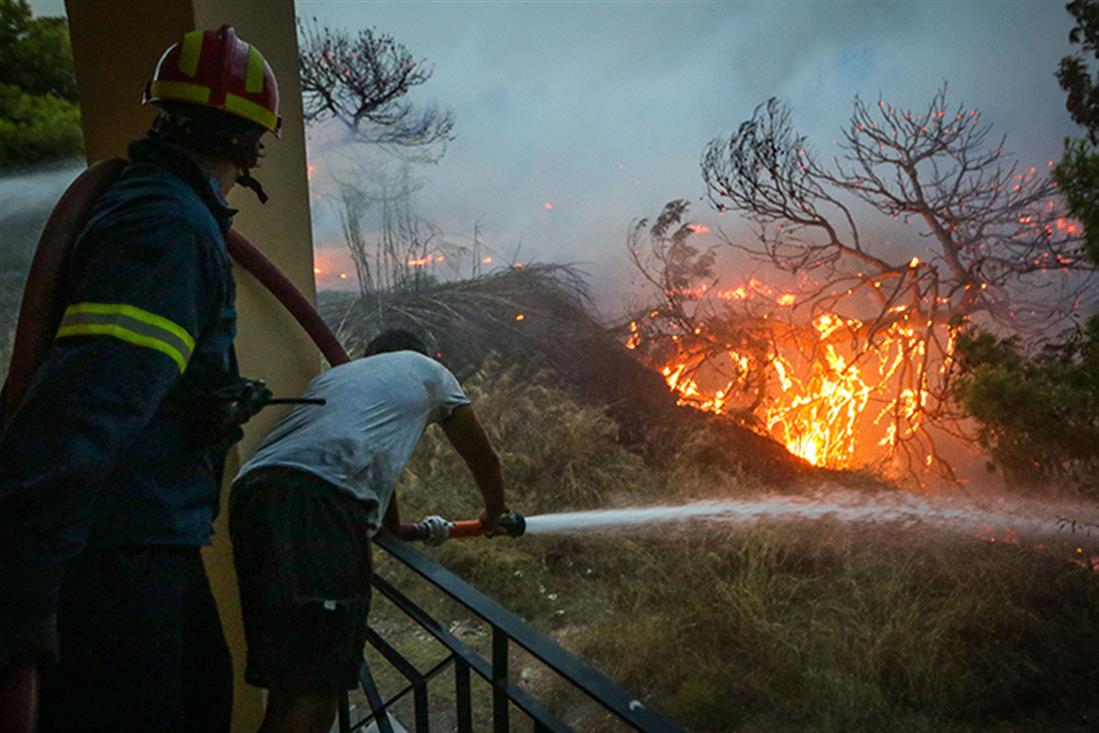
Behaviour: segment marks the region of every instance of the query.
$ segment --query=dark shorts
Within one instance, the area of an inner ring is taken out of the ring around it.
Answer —
[[[301,691],[355,688],[366,638],[372,574],[370,539],[368,533],[368,505],[312,474],[285,467],[254,470],[235,483],[230,508],[230,526],[247,646],[246,680],[257,687]]]

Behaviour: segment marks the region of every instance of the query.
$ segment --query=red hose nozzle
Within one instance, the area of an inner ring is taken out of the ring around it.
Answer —
[[[448,539],[486,536],[490,528],[479,519],[457,520],[449,523]],[[426,541],[432,536],[426,521],[414,523],[400,524],[398,535],[403,541]],[[498,524],[509,537],[517,537],[524,534],[526,526],[525,517],[517,511],[500,516]]]

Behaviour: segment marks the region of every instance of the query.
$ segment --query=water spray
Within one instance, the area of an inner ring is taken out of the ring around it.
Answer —
[[[498,523],[507,536],[570,534],[624,530],[640,531],[653,526],[697,528],[702,525],[747,527],[761,523],[792,523],[823,520],[849,524],[920,528],[965,534],[990,541],[1020,541],[1045,542],[1051,539],[1089,545],[1099,533],[1099,522],[1092,521],[1098,507],[1085,504],[1060,505],[1016,499],[977,501],[960,497],[922,497],[904,493],[869,495],[846,491],[829,491],[807,495],[761,496],[739,500],[701,501],[680,505],[662,505],[556,513],[528,516],[517,513],[505,514]],[[488,536],[489,528],[479,519],[448,521],[448,539]],[[426,541],[432,537],[427,520],[400,526],[399,536],[406,541]],[[1082,522],[1067,520],[1065,516],[1081,518]]]
[[[789,523],[827,521],[849,524],[921,528],[960,533],[983,538],[1012,537],[1040,542],[1052,539],[1084,541],[1099,533],[1099,524],[1093,523],[1098,507],[1092,505],[997,499],[981,501],[962,497],[924,497],[903,493],[863,494],[847,491],[827,491],[806,495],[767,495],[737,500],[704,500],[681,505],[663,505],[557,513],[526,517],[526,535],[568,534],[619,529],[639,530],[653,526],[677,526],[696,528],[703,523],[715,526],[746,527],[762,523]],[[1080,518],[1080,522],[1065,520],[1066,516]]]

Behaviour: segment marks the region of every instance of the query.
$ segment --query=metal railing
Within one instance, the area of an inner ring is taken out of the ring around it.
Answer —
[[[434,587],[486,622],[492,628],[491,657],[487,658],[455,636],[407,596],[376,573],[373,588],[448,650],[448,655],[425,672],[419,669],[371,627],[367,640],[407,683],[403,689],[384,700],[366,661],[360,669],[360,684],[371,710],[369,715],[353,722],[348,695],[342,695],[338,727],[341,733],[363,730],[373,721],[381,733],[394,733],[387,712],[397,702],[412,694],[414,714],[413,727],[414,733],[429,733],[428,684],[453,664],[454,671],[456,722],[458,733],[473,733],[473,703],[471,689],[471,671],[492,685],[492,733],[506,733],[511,730],[510,712],[512,704],[532,719],[534,732],[568,733],[572,728],[509,678],[509,651],[512,643],[525,650],[554,673],[633,729],[650,733],[682,733],[683,729],[671,722],[580,659],[528,625],[522,619],[411,546],[390,536],[379,535],[373,542]]]

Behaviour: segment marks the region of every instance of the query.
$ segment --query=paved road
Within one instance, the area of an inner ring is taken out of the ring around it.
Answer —
[[[6,374],[9,342],[14,330],[27,272],[39,234],[54,205],[67,186],[83,168],[83,160],[65,162],[44,169],[16,174],[0,174],[0,379]]]

